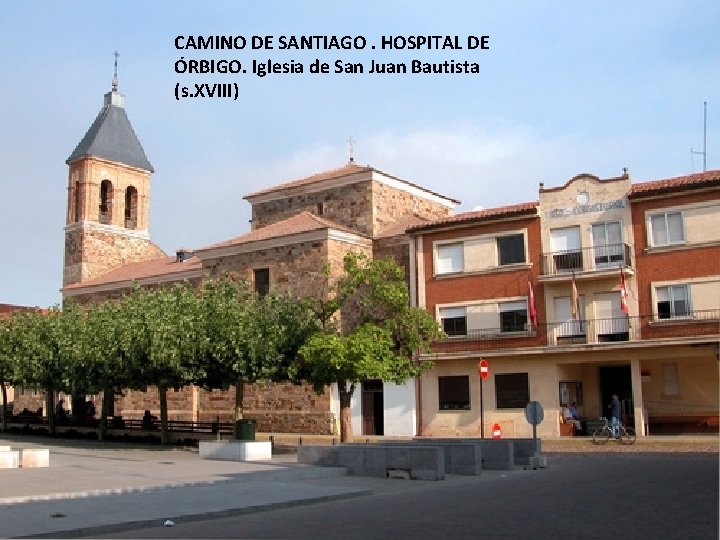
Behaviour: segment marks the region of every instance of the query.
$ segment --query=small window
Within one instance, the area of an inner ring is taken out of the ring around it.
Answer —
[[[501,332],[518,332],[526,330],[528,318],[527,317],[527,304],[524,302],[508,302],[499,304],[500,327]]]
[[[100,187],[99,216],[99,222],[105,224],[111,223],[112,219],[112,183],[108,180],[102,180]]]
[[[133,186],[131,186],[126,189],[125,196],[125,224],[126,228],[134,229],[137,225],[137,210],[138,194],[137,189]]]
[[[257,293],[261,296],[268,294],[270,287],[270,276],[268,267],[261,269],[254,269],[254,288]]]
[[[681,244],[685,242],[684,234],[683,217],[681,212],[668,212],[650,216],[650,221],[652,237],[652,246],[660,246],[676,244]]]
[[[318,202],[316,206],[317,210],[317,214],[318,216],[322,216],[325,212],[324,202]]]
[[[656,289],[657,307],[657,315],[658,319],[669,319],[689,316],[690,312],[689,303],[689,293],[687,285],[672,285],[674,286],[659,287]]]
[[[466,311],[464,307],[459,308],[443,308],[439,309],[441,324],[445,333],[450,336],[467,335],[467,322]]]
[[[454,244],[449,244],[439,245],[437,248],[437,268],[436,273],[439,274],[462,272],[464,267],[463,256],[463,243],[456,243]]]
[[[521,263],[525,262],[525,249],[524,234],[514,234],[516,235],[504,236],[496,238],[498,253],[498,264],[502,266],[512,264]]]
[[[470,410],[470,401],[469,376],[447,376],[445,377],[438,377],[439,410]]]
[[[495,375],[496,400],[496,405],[498,409],[508,409],[525,408],[530,401],[528,375],[527,373],[517,373],[515,374],[499,374]]]

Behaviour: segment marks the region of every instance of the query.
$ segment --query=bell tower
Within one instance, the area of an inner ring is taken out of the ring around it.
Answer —
[[[154,171],[130,123],[124,108],[125,97],[118,92],[117,56],[116,52],[115,69],[111,91],[105,94],[103,107],[85,135],[66,161],[69,167],[67,213],[65,231],[65,244],[63,286],[86,282],[127,263],[153,259],[165,256],[161,249],[149,240],[149,201],[150,177]]]

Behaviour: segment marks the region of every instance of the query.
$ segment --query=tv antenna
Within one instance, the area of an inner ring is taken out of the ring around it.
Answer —
[[[691,147],[690,151],[691,157],[691,170],[692,168],[692,157],[695,155],[703,155],[703,165],[702,172],[706,172],[706,145],[707,123],[707,101],[704,101],[703,104],[704,111],[703,118],[704,116],[703,127],[703,151],[696,151]]]

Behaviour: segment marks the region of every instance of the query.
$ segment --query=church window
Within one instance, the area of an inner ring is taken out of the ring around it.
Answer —
[[[126,189],[125,196],[125,228],[134,229],[137,227],[137,215],[138,195],[137,190],[134,186],[130,186]]]
[[[111,223],[112,217],[112,183],[108,180],[102,180],[100,187],[100,194],[99,217],[100,223],[107,224]]]
[[[265,295],[269,292],[270,286],[270,273],[268,268],[264,268],[260,269],[254,269],[254,288],[257,293],[261,296]]]

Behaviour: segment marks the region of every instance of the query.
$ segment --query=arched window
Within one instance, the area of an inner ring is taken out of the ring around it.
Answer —
[[[126,189],[125,196],[125,228],[135,229],[137,226],[137,216],[138,194],[137,190],[134,186],[130,186]]]
[[[100,187],[99,223],[110,224],[112,220],[112,183],[108,180],[102,180]]]
[[[73,201],[73,221],[76,222],[80,221],[81,217],[80,208],[80,183],[76,180],[74,184]]]

